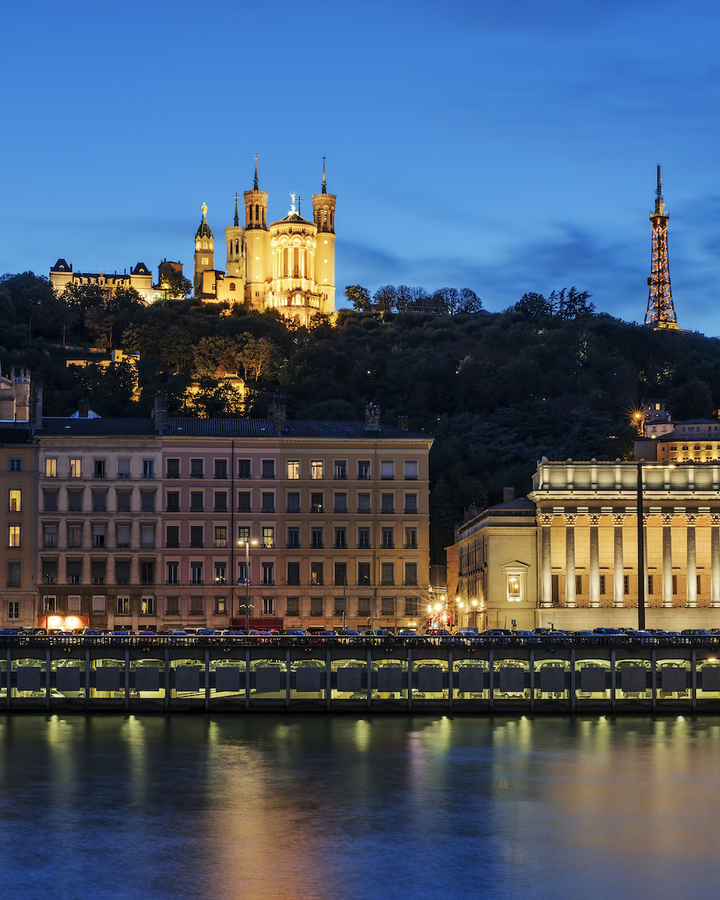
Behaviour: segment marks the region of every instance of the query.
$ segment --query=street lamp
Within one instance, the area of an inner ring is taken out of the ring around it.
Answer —
[[[250,571],[249,562],[249,551],[250,545],[257,545],[258,541],[256,540],[247,540],[245,541],[238,541],[239,546],[244,544],[246,550],[245,593],[245,627],[246,635],[249,631],[249,608],[250,610],[249,599]]]

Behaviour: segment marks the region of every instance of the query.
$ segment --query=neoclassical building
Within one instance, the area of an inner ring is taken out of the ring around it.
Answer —
[[[245,225],[241,227],[236,194],[233,224],[225,229],[227,262],[225,272],[215,268],[214,237],[207,220],[207,207],[203,204],[201,222],[195,235],[194,278],[194,294],[205,302],[242,302],[258,310],[273,309],[306,325],[315,313],[332,314],[335,309],[335,195],[328,193],[324,163],[320,193],[312,196],[313,220],[304,219],[300,213],[300,199],[293,192],[291,209],[284,218],[268,224],[268,192],[260,190],[256,162],[253,189],[244,192]]]
[[[519,629],[543,626],[574,630],[604,626],[637,627],[639,574],[643,569],[638,563],[638,462],[558,461],[542,459],[533,478],[533,489],[525,499],[506,498],[504,503],[483,511],[458,529],[456,543],[449,550],[456,592],[467,619],[470,612],[479,627],[511,627],[513,619]],[[674,630],[690,627],[720,627],[720,462],[708,463],[665,464],[646,463],[641,466],[645,555],[646,626]]]
[[[116,272],[110,273],[103,273],[75,272],[72,265],[60,258],[50,270],[50,281],[53,286],[60,293],[71,284],[83,285],[88,284],[97,285],[113,293],[118,289],[134,288],[147,302],[151,302],[155,299],[152,281],[152,273],[144,263],[138,261],[128,274],[127,268],[122,274]]]

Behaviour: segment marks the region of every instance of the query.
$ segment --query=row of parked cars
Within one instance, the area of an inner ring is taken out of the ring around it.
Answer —
[[[136,632],[116,629],[111,631],[87,628],[70,631],[52,630],[48,633],[44,628],[20,629],[0,628],[0,641],[13,643],[52,639],[60,642],[111,643],[158,643],[166,644],[219,643],[237,641],[257,643],[337,643],[356,644],[401,643],[413,645],[426,643],[518,645],[617,645],[640,644],[650,645],[673,644],[720,645],[720,629],[686,629],[680,632],[654,629],[641,630],[599,627],[591,630],[573,632],[538,628],[531,631],[493,628],[481,632],[467,628],[452,631],[440,628],[430,628],[421,633],[414,629],[400,629],[396,632],[386,629],[353,630],[349,629],[328,630],[312,626],[306,631],[294,628],[268,631],[236,629],[219,630],[204,628],[191,628],[175,630],[145,630]]]

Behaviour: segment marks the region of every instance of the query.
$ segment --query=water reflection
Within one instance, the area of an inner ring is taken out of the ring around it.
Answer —
[[[185,898],[297,900],[375,900],[381,898],[602,898],[704,898],[715,894],[714,850],[720,725],[713,719],[571,719],[404,717],[373,718],[281,716],[61,717],[24,716],[0,719],[0,814],[6,826],[0,848],[0,871],[14,898]]]

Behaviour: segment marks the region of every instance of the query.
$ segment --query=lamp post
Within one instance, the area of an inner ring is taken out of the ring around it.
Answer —
[[[237,542],[240,544],[244,544],[246,552],[245,593],[245,627],[246,635],[249,631],[249,608],[250,610],[249,599],[250,571],[249,562],[249,552],[250,544],[257,545],[257,540],[247,540],[243,542]]]

